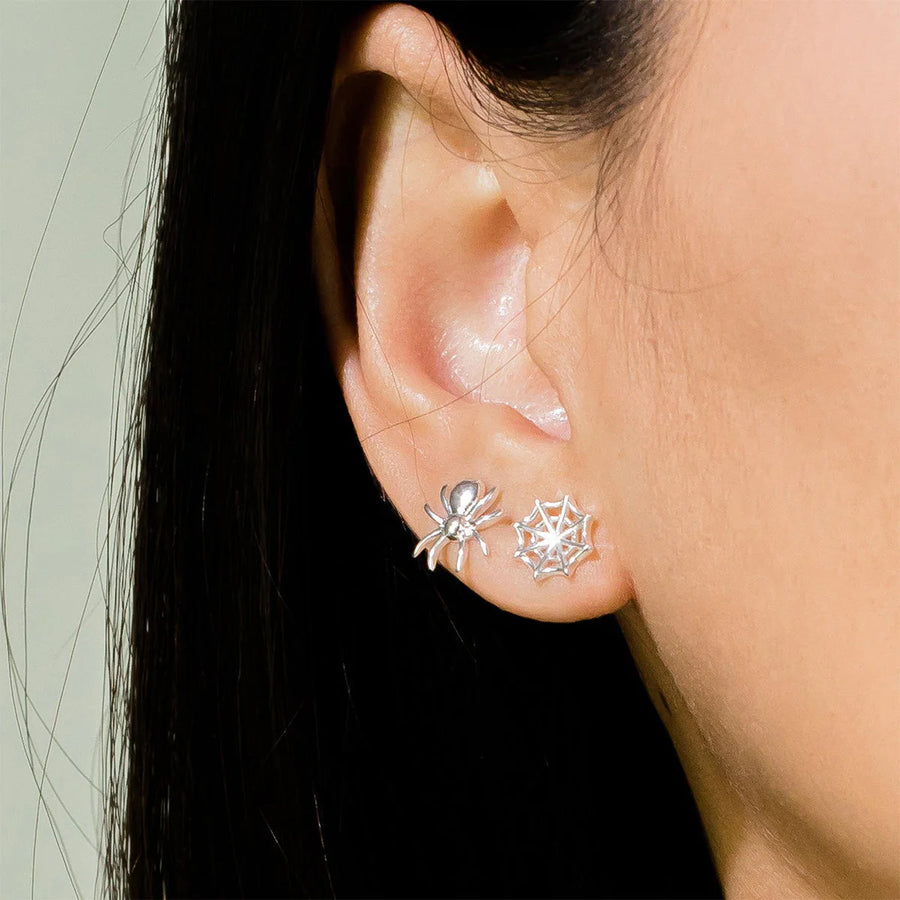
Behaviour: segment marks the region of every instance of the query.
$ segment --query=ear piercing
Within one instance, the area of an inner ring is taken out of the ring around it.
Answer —
[[[562,501],[546,502],[536,499],[532,512],[523,519],[514,523],[518,539],[518,548],[513,555],[531,567],[535,581],[557,574],[569,576],[575,565],[593,549],[590,540],[589,530],[591,516],[580,512],[569,496],[565,495]]]
[[[501,509],[479,516],[480,512],[489,508],[494,500],[497,488],[493,488],[479,500],[480,484],[476,481],[467,480],[457,484],[447,497],[447,484],[441,488],[440,496],[447,516],[442,518],[430,508],[428,504],[423,505],[425,512],[440,526],[423,537],[416,546],[412,556],[418,556],[433,541],[428,553],[428,566],[431,571],[435,569],[438,557],[443,547],[452,541],[458,543],[455,571],[459,573],[465,560],[468,541],[474,538],[478,541],[484,556],[488,556],[488,548],[477,529],[486,525],[502,513]]]
[[[569,576],[579,561],[594,550],[590,538],[591,515],[582,513],[568,494],[561,501],[547,502],[536,499],[533,510],[524,518],[514,523],[519,543],[513,557],[521,560],[531,568],[536,581],[555,575]],[[468,541],[477,540],[484,555],[488,556],[488,547],[477,529],[489,526],[503,511],[498,509],[487,513],[495,499],[497,488],[493,488],[479,499],[481,485],[478,481],[467,480],[458,483],[447,495],[447,484],[441,488],[440,495],[446,516],[442,517],[425,504],[423,509],[439,526],[418,542],[413,553],[414,558],[428,547],[428,566],[433,572],[443,548],[452,542],[457,544],[455,570],[459,574],[465,561]]]

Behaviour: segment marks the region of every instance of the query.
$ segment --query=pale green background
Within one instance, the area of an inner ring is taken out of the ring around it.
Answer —
[[[91,585],[104,525],[97,525],[107,479],[117,324],[112,314],[65,368],[48,420],[33,495],[27,598],[24,593],[25,545],[37,436],[30,443],[13,487],[8,517],[3,527],[5,553],[2,574],[12,656],[21,670],[25,651],[24,608],[27,599],[28,691],[38,713],[49,723],[54,717],[78,621],[87,600],[87,616],[75,647],[71,673],[62,699],[56,735],[62,747],[88,776],[98,782],[103,679],[104,607],[99,584]],[[11,465],[31,414],[66,355],[69,344],[118,271],[116,256],[104,243],[104,233],[121,215],[124,180],[145,98],[153,90],[162,51],[161,3],[131,1],[85,123],[28,290],[12,360],[3,437],[3,502],[9,497]],[[93,86],[125,5],[109,2],[0,0],[0,389],[5,381],[13,329],[29,268]],[[32,884],[32,846],[38,808],[37,791],[18,730],[12,695],[23,696],[4,666],[0,683],[0,898],[93,896],[97,892],[98,794],[55,745],[49,756],[48,782],[44,789],[77,889],[71,881],[44,812],[39,817]],[[36,773],[48,747],[47,732],[30,711]],[[147,184],[146,169],[139,165],[130,197]],[[139,217],[125,217],[125,244],[130,242]],[[115,227],[106,236],[115,245]]]

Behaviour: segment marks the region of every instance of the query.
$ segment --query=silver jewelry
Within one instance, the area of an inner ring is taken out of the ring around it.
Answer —
[[[453,540],[458,543],[455,571],[459,573],[465,560],[468,541],[474,538],[478,541],[484,555],[488,556],[488,547],[477,530],[502,514],[500,509],[478,516],[481,512],[489,508],[494,500],[497,488],[493,488],[479,500],[478,495],[482,486],[476,481],[466,480],[455,485],[447,498],[447,484],[441,488],[440,497],[447,515],[444,519],[436,513],[426,503],[423,510],[440,526],[419,540],[412,557],[417,556],[433,541],[428,553],[428,568],[434,571],[440,551]]]
[[[518,539],[518,548],[513,556],[522,560],[532,569],[535,581],[557,574],[569,576],[575,565],[593,549],[589,533],[591,516],[580,512],[569,496],[565,495],[560,502],[543,502],[536,498],[534,508],[528,516],[514,524]]]

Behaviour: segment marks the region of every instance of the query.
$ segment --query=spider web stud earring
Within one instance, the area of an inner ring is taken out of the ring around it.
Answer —
[[[440,526],[423,537],[417,544],[413,553],[415,558],[431,543],[428,553],[428,569],[434,571],[440,553],[447,544],[455,541],[458,545],[455,566],[455,571],[459,573],[465,561],[468,541],[474,538],[478,541],[484,556],[488,556],[488,547],[478,531],[478,527],[483,527],[502,514],[501,508],[479,516],[485,510],[489,509],[495,499],[497,488],[493,488],[479,500],[480,482],[467,480],[455,485],[447,498],[447,484],[441,488],[440,497],[447,515],[443,518],[433,511],[428,504],[423,505],[425,512]]]
[[[579,561],[593,550],[590,540],[590,515],[581,513],[569,496],[565,495],[561,501],[546,502],[536,499],[534,508],[528,516],[514,524],[518,539],[518,548],[513,555],[531,567],[535,581],[557,574],[569,576]]]

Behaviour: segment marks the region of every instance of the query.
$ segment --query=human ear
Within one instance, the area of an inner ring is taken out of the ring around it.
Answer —
[[[441,488],[469,480],[481,482],[482,493],[497,486],[495,508],[504,511],[481,532],[491,554],[485,558],[475,540],[459,576],[486,599],[509,611],[543,620],[573,620],[615,611],[630,599],[629,580],[605,527],[600,493],[591,479],[579,428],[580,405],[572,390],[580,317],[562,301],[573,299],[573,266],[557,248],[572,244],[543,240],[544,233],[560,234],[558,203],[549,203],[547,183],[531,176],[537,167],[509,164],[518,149],[491,135],[468,81],[454,76],[449,45],[429,16],[408,7],[386,6],[365,18],[344,44],[336,72],[331,114],[320,176],[314,232],[318,279],[332,354],[351,416],[370,464],[391,501],[419,538],[436,527],[423,505],[446,515]],[[593,549],[569,576],[534,579],[532,569],[514,556],[518,537],[512,523],[529,515],[538,499],[551,503],[569,496],[592,520],[588,535]],[[458,556],[447,553],[441,561],[452,569]]]

